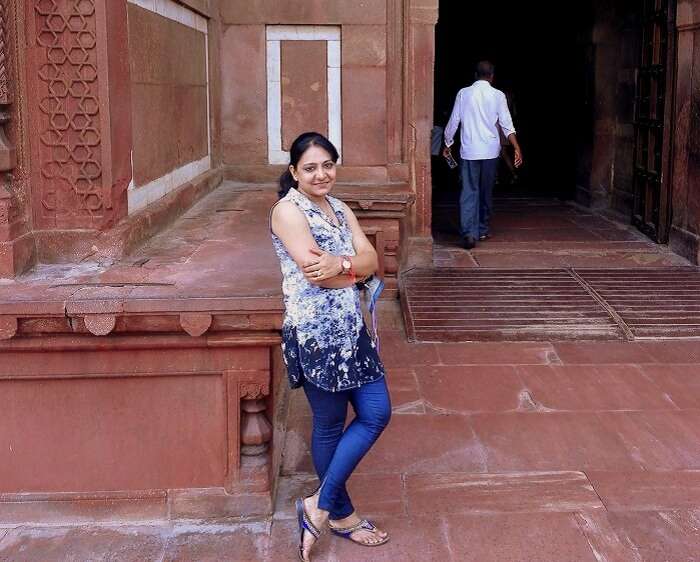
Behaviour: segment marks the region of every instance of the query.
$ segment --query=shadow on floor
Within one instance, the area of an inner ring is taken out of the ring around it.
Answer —
[[[574,204],[552,199],[512,198],[495,199],[493,217],[491,223],[491,238],[478,243],[474,249],[467,251],[460,246],[458,203],[447,199],[437,202],[433,209],[434,263],[435,267],[503,267],[526,268],[553,267],[648,267],[690,265],[688,261],[670,251],[667,246],[654,243],[631,226],[616,221]]]

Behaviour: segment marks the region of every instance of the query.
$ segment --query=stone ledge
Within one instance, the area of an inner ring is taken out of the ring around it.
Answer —
[[[368,216],[395,218],[404,218],[407,214],[409,206],[415,201],[415,195],[405,183],[377,185],[349,184],[339,183],[335,188],[334,195],[347,203],[349,207],[361,217]]]
[[[277,334],[282,324],[282,310],[251,313],[236,311],[220,313],[202,312],[197,315],[209,317],[205,324],[189,324],[183,314],[112,314],[104,313],[88,314],[40,315],[26,316],[7,314],[0,315],[0,352],[7,349],[8,342],[17,342],[8,349],[35,350],[52,347],[57,337],[70,336],[73,343],[76,336],[121,336],[126,337],[130,334],[167,337],[184,333],[194,340],[207,334],[226,337],[222,339],[207,340],[207,345],[268,345],[279,340]],[[86,344],[88,348],[99,346],[98,342],[93,340]],[[111,337],[110,344],[117,347]]]
[[[203,197],[218,187],[223,182],[223,174],[220,169],[214,169],[206,172],[181,186],[147,207],[123,220],[111,230],[106,232],[102,235],[98,245],[98,255],[120,258],[129,253],[159,232],[165,227],[171,224]]]
[[[10,242],[0,242],[0,277],[15,277],[38,263],[79,263],[88,259],[92,260],[119,259],[127,255],[176,220],[194,204],[221,184],[224,175],[220,169],[213,169],[182,185],[156,202],[136,213],[125,218],[112,228],[102,232],[91,230],[37,230],[29,232]]]

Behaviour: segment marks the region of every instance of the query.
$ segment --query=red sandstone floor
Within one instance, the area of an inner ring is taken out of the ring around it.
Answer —
[[[496,267],[500,268],[559,267],[655,267],[689,265],[686,260],[669,251],[667,247],[655,244],[632,227],[580,207],[552,199],[496,199],[490,239],[479,243],[473,250],[467,251],[459,247],[458,218],[455,205],[443,204],[435,206],[433,220],[435,243],[434,264],[439,267]]]
[[[349,484],[358,507],[392,533],[392,541],[384,547],[366,550],[335,537],[323,537],[315,553],[318,561],[468,561],[481,562],[660,561],[686,562],[700,559],[700,341],[412,344],[406,343],[397,304],[385,303],[381,311],[384,355],[394,407],[392,423]],[[38,528],[27,526],[0,530],[0,560],[22,561],[85,560],[257,560],[274,562],[295,559],[296,528],[291,509],[291,498],[315,486],[308,453],[309,415],[301,393],[294,392],[289,414],[289,431],[276,512],[272,519],[262,521]],[[537,220],[516,212],[494,232],[494,238],[470,253],[481,265],[514,266],[553,266],[548,260],[593,260],[597,266],[686,263],[632,232],[586,213],[561,207],[565,215],[543,212]],[[436,263],[470,256],[442,239]],[[557,220],[573,217],[572,226],[554,227]],[[528,241],[520,243],[514,232],[520,229]],[[537,224],[551,225],[546,235],[537,229]],[[576,240],[565,240],[574,231]]]
[[[387,303],[382,311],[383,349],[394,407],[392,423],[368,457],[362,462],[350,485],[358,507],[391,531],[393,540],[381,549],[365,549],[328,535],[319,544],[315,561],[545,561],[700,561],[700,341],[534,343],[405,344],[398,308]],[[308,452],[309,416],[301,392],[292,394],[286,454],[276,513],[272,520],[161,525],[39,528],[23,527],[0,530],[0,560],[24,561],[83,560],[294,560],[295,523],[291,507],[292,498],[315,487]]]

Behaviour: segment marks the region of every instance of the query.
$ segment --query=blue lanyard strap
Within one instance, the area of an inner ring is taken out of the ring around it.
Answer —
[[[379,298],[384,288],[384,282],[377,277],[373,276],[368,279],[358,284],[363,290],[367,291],[368,301],[368,307],[372,320],[372,333],[378,352],[379,350],[379,343],[378,324],[376,310],[376,306]]]

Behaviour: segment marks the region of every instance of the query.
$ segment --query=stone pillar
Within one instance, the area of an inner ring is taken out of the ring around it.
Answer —
[[[19,238],[26,233],[26,226],[20,205],[21,190],[17,189],[17,181],[13,175],[17,166],[17,151],[10,130],[19,128],[18,111],[15,102],[17,95],[17,71],[21,66],[16,59],[18,40],[14,28],[17,24],[18,18],[17,8],[23,5],[13,0],[1,0],[0,5],[0,277],[12,277],[19,271],[23,270],[33,257],[31,244],[17,242]]]
[[[433,117],[433,94],[435,43],[434,36],[438,13],[438,0],[405,0],[404,9],[407,19],[405,28],[406,70],[406,82],[404,96],[404,105],[407,116],[405,134],[408,145],[408,159],[410,170],[410,182],[416,197],[411,218],[411,238],[406,249],[408,262],[403,267],[411,267],[419,265],[432,265],[431,207],[432,189],[430,163],[430,139]]]
[[[700,77],[697,60],[700,55],[700,0],[679,0],[677,7],[677,56],[672,154],[673,172],[671,180],[672,190],[672,220],[670,236],[670,247],[694,263],[700,263],[700,168]]]
[[[269,389],[265,385],[253,384],[242,384],[241,389],[241,430],[240,467],[238,488],[248,493],[255,492],[268,492],[271,487],[271,466],[270,443],[272,439],[272,427],[266,415],[267,405],[263,395],[269,394]]]
[[[242,413],[241,434],[241,455],[246,456],[255,456],[263,454],[269,450],[269,443],[272,437],[272,427],[265,414],[266,409],[266,405],[264,400],[260,398],[247,399],[243,398],[241,406]]]
[[[6,24],[8,20],[7,1],[0,2],[0,172],[9,172],[15,167],[16,161],[16,155],[15,148],[8,141],[5,131],[5,127],[10,119],[9,106],[12,102],[13,98],[9,82],[8,54],[7,50],[9,45],[7,38]]]
[[[404,116],[404,98],[403,94],[404,72],[404,0],[387,0],[387,44],[386,49],[387,71],[387,157],[390,181],[407,182],[405,159]]]
[[[242,371],[232,370],[225,373],[228,399],[228,473],[225,488],[228,493],[256,493],[269,491],[271,486],[271,458],[269,447],[272,437],[272,427],[266,415],[267,407],[267,398],[270,393],[270,374],[266,371]]]

